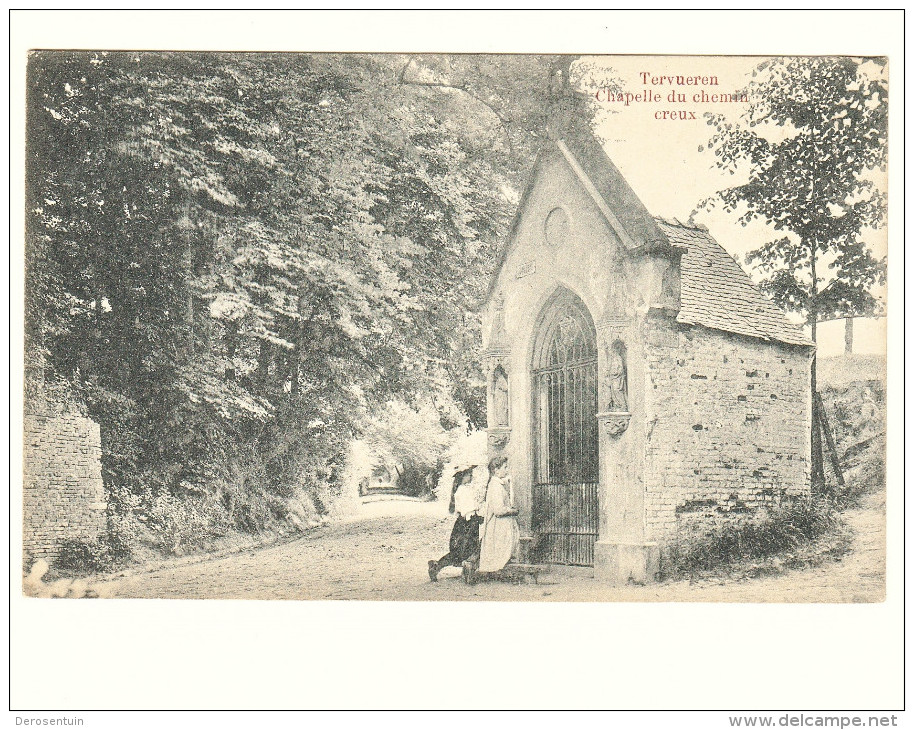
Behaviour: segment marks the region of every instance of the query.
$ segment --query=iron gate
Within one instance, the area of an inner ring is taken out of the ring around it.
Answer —
[[[533,378],[534,397],[535,475],[532,496],[532,528],[535,536],[534,557],[536,561],[574,565],[591,565],[598,531],[598,497],[597,358],[594,332],[589,318],[575,301],[568,301],[546,325]]]

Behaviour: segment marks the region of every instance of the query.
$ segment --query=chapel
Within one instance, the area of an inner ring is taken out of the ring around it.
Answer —
[[[520,561],[593,567],[595,578],[616,583],[653,581],[670,553],[729,521],[760,518],[781,501],[809,493],[812,404],[809,375],[815,345],[759,290],[739,264],[701,227],[654,217],[646,209],[589,129],[575,123],[551,126],[501,251],[483,308],[483,363],[488,385],[488,455],[507,454],[521,532]]]

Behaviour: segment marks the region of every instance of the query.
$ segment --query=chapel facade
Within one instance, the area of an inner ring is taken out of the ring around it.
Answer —
[[[504,246],[483,309],[483,362],[488,384],[488,455],[508,454],[521,531],[521,561],[593,566],[595,578],[613,582],[650,582],[658,573],[665,556],[726,521],[751,518],[786,499],[810,492],[811,366],[814,345],[757,288],[735,260],[704,229],[652,217],[588,130],[566,128],[563,133],[552,131],[535,164]]]

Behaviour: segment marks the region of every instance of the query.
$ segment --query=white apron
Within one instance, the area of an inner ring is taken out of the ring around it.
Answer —
[[[512,499],[504,480],[493,476],[489,481],[486,498],[485,520],[483,525],[479,572],[495,572],[502,569],[510,560],[516,549],[519,539],[519,529],[515,515],[504,516],[505,512],[513,509]]]

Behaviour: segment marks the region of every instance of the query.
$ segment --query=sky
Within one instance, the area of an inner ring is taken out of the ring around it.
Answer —
[[[712,129],[703,118],[704,111],[722,112],[735,119],[746,109],[746,103],[695,103],[692,98],[703,89],[708,93],[732,93],[744,87],[750,79],[753,68],[765,58],[760,56],[629,56],[595,57],[587,59],[611,68],[628,93],[660,95],[660,101],[622,103],[599,100],[608,109],[597,126],[606,151],[650,212],[655,215],[687,221],[701,200],[740,181],[716,167],[713,152],[698,150],[709,140]],[[763,222],[754,222],[744,227],[736,221],[736,216],[717,211],[696,213],[693,221],[706,225],[714,238],[730,253],[741,258],[773,237],[772,232]],[[885,352],[885,318],[861,321],[855,328],[854,351],[868,354]],[[844,325],[842,321],[826,324],[818,329],[819,353],[824,356],[841,354],[844,348]],[[718,85],[670,85],[663,77],[678,76],[717,77]],[[866,238],[872,249],[880,255],[885,255],[887,243],[885,229]],[[693,111],[695,119],[655,119],[665,111]],[[672,92],[685,93],[687,101],[671,103],[668,96]]]

